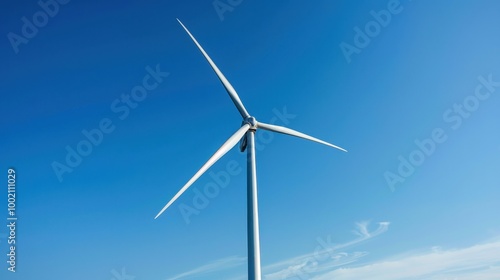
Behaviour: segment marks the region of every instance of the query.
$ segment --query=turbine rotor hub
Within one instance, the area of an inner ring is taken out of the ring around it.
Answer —
[[[254,132],[257,128],[257,123],[258,123],[256,119],[254,117],[250,116],[244,119],[246,120],[243,121],[243,125],[245,124],[249,124],[250,126],[249,130],[254,130]]]

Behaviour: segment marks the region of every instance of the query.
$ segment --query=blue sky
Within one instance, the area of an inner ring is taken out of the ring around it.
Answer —
[[[498,107],[500,103],[500,22],[498,1],[387,1],[291,1],[287,3],[263,1],[186,1],[96,2],[42,0],[46,8],[34,1],[2,2],[2,49],[0,171],[15,168],[17,176],[17,273],[7,271],[7,226],[0,227],[1,278],[10,279],[246,279],[246,255],[245,156],[235,148],[209,170],[215,174],[229,174],[225,185],[207,173],[156,221],[152,218],[242,122],[240,117],[214,73],[175,19],[183,21],[237,90],[247,109],[259,120],[284,125],[344,147],[349,154],[288,136],[256,133],[263,279],[499,279],[500,205],[500,133]],[[203,201],[198,196],[216,183],[215,193]],[[0,202],[7,225],[7,191]]]

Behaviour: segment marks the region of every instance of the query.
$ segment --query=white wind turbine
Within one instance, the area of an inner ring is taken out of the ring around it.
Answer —
[[[291,129],[285,127],[258,122],[255,118],[248,113],[235,90],[195,38],[179,19],[177,19],[181,25],[188,34],[204,56],[222,83],[243,119],[242,125],[214,154],[201,168],[177,193],[163,208],[156,216],[155,220],[178,198],[206,171],[241,140],[240,147],[241,151],[247,150],[247,228],[248,250],[248,280],[261,280],[260,252],[259,229],[258,214],[257,187],[256,169],[255,148],[255,133],[258,129],[262,129],[293,136],[316,142],[322,144],[347,152],[345,149]]]

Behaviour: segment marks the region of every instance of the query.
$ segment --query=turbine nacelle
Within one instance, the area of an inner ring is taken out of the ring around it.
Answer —
[[[253,130],[253,131],[257,130],[257,127],[258,123],[255,117],[251,116],[247,117],[246,117],[242,124],[242,125],[247,124],[251,125],[250,126],[249,130]]]
[[[243,126],[247,124],[250,126],[249,129],[249,131],[251,131],[255,132],[257,129],[258,123],[255,117],[251,116],[247,117],[246,117],[242,123],[242,127]],[[241,152],[243,152],[246,150],[247,144],[247,137],[243,137],[240,142],[240,146],[239,147]]]

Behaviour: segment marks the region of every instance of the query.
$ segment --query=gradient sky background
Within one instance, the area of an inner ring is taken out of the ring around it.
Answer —
[[[175,18],[181,19],[233,84],[249,112],[267,123],[284,110],[294,115],[287,124],[278,118],[277,122],[349,149],[349,154],[289,136],[262,134],[256,138],[262,147],[257,154],[260,213],[262,263],[266,279],[300,279],[293,269],[303,267],[302,279],[470,279],[500,279],[500,113],[500,86],[454,130],[458,113],[449,113],[455,121],[447,121],[442,115],[474,94],[480,76],[500,82],[500,3],[496,1],[400,1],[401,11],[348,62],[339,45],[343,42],[354,45],[355,27],[364,28],[373,18],[369,11],[387,9],[388,1],[242,1],[220,18],[211,1],[163,1],[95,2],[73,0],[59,7],[59,11],[16,54],[8,38],[9,31],[21,35],[22,17],[32,18],[42,8],[34,1],[3,1],[0,9],[2,44],[0,171],[6,175],[8,167],[17,169],[18,215],[18,273],[7,272],[6,226],[0,227],[1,279],[125,279],[128,275],[140,279],[246,279],[246,225],[245,172],[230,177],[230,183],[197,215],[191,215],[188,224],[179,211],[180,204],[193,207],[194,189],[202,190],[213,180],[207,173],[157,221],[153,219],[160,209],[239,126],[241,120],[220,82]],[[66,145],[75,148],[84,138],[82,130],[96,129],[103,118],[109,118],[115,127],[60,183],[52,167],[54,161],[65,163]],[[387,172],[398,173],[399,157],[407,158],[417,147],[414,141],[429,138],[435,128],[442,128],[447,137],[407,179],[390,188],[383,175]],[[110,105],[143,81],[148,65],[171,74],[122,120]],[[245,157],[235,148],[210,169],[214,172],[224,171],[229,162],[245,168]],[[313,254],[323,240],[335,245],[320,262]],[[6,178],[0,209],[7,218]]]

